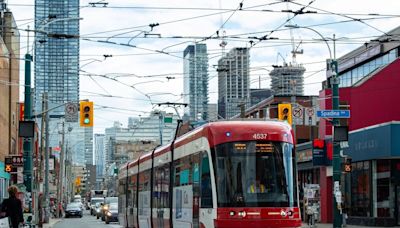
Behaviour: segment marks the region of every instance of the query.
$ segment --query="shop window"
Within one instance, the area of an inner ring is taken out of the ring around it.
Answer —
[[[370,161],[364,162],[358,162],[353,164],[353,170],[351,174],[351,199],[350,216],[356,216],[371,217],[371,201],[370,197],[371,189],[371,176]]]
[[[390,161],[388,160],[378,160],[377,163],[377,176],[376,174],[377,182],[377,216],[380,217],[390,217],[390,165]]]

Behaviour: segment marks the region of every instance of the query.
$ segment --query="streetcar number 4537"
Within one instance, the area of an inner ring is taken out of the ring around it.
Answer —
[[[257,133],[255,134],[253,134],[253,138],[258,140],[261,139],[267,139],[267,134]]]

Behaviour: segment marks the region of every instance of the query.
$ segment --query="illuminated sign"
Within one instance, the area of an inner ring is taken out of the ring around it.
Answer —
[[[267,152],[265,153],[270,153],[274,151],[274,148],[272,144],[264,143],[262,144],[256,144],[256,152],[258,153],[262,153]]]
[[[235,144],[234,145],[236,150],[245,150],[248,148],[246,146],[248,145],[244,144],[237,143]]]
[[[5,172],[11,172],[12,170],[12,166],[10,165],[5,165]]]
[[[256,145],[255,152],[258,153],[270,153],[274,151],[274,149],[273,144],[269,143],[257,143]],[[247,144],[241,143],[235,143],[234,146],[237,151],[246,151],[247,149]]]
[[[16,167],[22,167],[23,165],[24,160],[22,155],[18,155],[16,156],[9,156],[5,157],[5,163],[6,165],[10,165]]]

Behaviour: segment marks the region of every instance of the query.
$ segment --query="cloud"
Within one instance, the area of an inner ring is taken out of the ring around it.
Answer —
[[[221,27],[221,23],[226,22],[224,29],[228,37],[226,51],[238,46],[250,46],[247,37],[268,35],[294,14],[278,13],[285,9],[298,10],[303,6],[294,3],[307,5],[310,0],[297,0],[287,5],[283,3],[268,5],[274,1],[244,1],[243,8],[259,5],[264,5],[252,9],[265,11],[241,11],[218,14],[219,10],[195,10],[195,8],[236,9],[240,0],[204,0],[200,1],[188,0],[163,1],[157,0],[108,0],[108,7],[86,7],[90,0],[82,0],[80,16],[84,18],[80,25],[81,36],[93,40],[108,40],[117,43],[129,43],[139,48],[81,40],[81,66],[93,59],[98,60],[83,67],[80,78],[81,98],[91,99],[98,105],[96,109],[97,117],[95,132],[100,132],[107,126],[111,126],[116,119],[125,124],[128,116],[148,115],[137,111],[151,111],[155,103],[169,101],[181,101],[183,90],[183,66],[182,53],[186,46],[195,42],[205,42],[209,51],[210,102],[217,102],[217,80],[215,69],[211,66],[216,65],[221,53],[221,39],[201,39],[213,35]],[[378,29],[386,32],[398,26],[400,21],[399,17],[369,20],[364,23],[357,21],[342,23],[338,22],[353,18],[380,17],[373,15],[347,15],[351,14],[397,14],[400,2],[396,0],[377,1],[373,0],[338,0],[334,1],[316,0],[306,10],[321,12],[328,11],[346,15],[318,14],[298,14],[290,23],[305,26],[320,24],[327,24],[311,27],[326,37],[332,37],[334,33],[340,40],[336,42],[336,55],[339,57],[356,48],[364,42],[382,34]],[[297,45],[302,41],[299,48],[304,50],[304,54],[297,56],[297,63],[303,63],[306,68],[305,93],[317,95],[325,76],[325,71],[306,77],[326,67],[324,62],[329,56],[328,49],[317,33],[306,29],[293,29],[292,33]],[[251,72],[252,87],[258,87],[257,79],[260,75],[262,87],[269,87],[268,72],[272,64],[282,64],[282,58],[277,58],[279,52],[287,62],[292,61],[291,56],[290,31],[283,26],[277,31],[273,32],[271,36],[280,40],[266,40],[259,43],[250,51],[250,67],[263,66],[266,70]],[[8,0],[10,10],[14,13],[16,20],[35,17],[33,7],[19,6],[14,4],[34,4],[34,0]],[[130,75],[130,77],[117,77],[118,80],[128,85],[135,85],[135,89],[112,80],[97,76],[89,77],[87,72],[94,75],[106,75],[112,78],[118,75]],[[21,43],[26,44],[26,33],[22,32]],[[118,110],[110,108],[103,108],[99,106],[119,107],[127,110]],[[149,25],[159,23],[152,31]],[[113,56],[104,60],[104,54]],[[329,45],[333,53],[333,45],[330,40]],[[168,74],[175,78],[167,80]],[[18,21],[19,25],[28,21]],[[193,9],[175,9],[184,7]],[[133,75],[151,77],[142,78]],[[153,103],[148,100],[149,95]],[[160,52],[165,48],[165,53]],[[272,10],[277,12],[266,12]],[[104,31],[116,30],[112,32]]]

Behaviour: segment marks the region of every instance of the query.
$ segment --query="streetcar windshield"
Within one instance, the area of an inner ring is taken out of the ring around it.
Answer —
[[[256,141],[245,141],[241,142],[232,142],[223,144],[216,146],[215,155],[215,160],[217,195],[218,207],[291,207],[295,205],[295,197],[296,193],[295,188],[293,164],[293,145],[288,143],[280,142]]]

